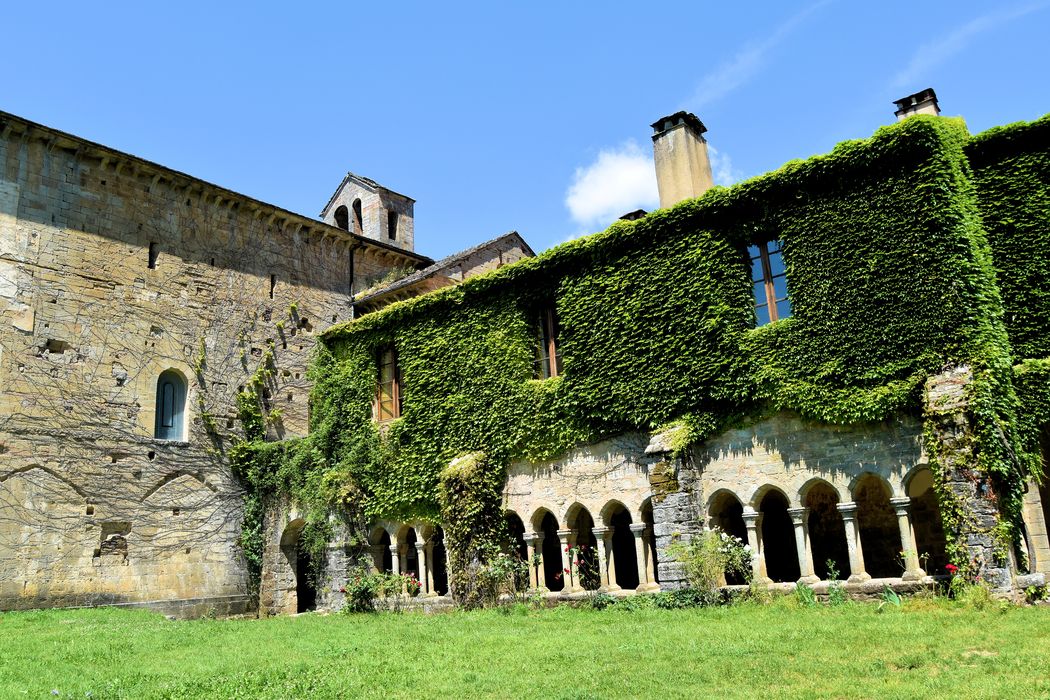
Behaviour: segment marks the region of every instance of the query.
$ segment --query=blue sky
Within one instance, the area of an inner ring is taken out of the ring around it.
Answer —
[[[348,169],[416,198],[416,249],[435,258],[514,229],[539,251],[582,233],[602,229],[622,212],[656,206],[649,123],[682,108],[704,120],[715,155],[716,180],[726,184],[769,171],[789,160],[826,152],[839,141],[865,136],[894,119],[892,100],[932,85],[946,115],[963,115],[972,131],[1050,113],[1050,2],[820,2],[740,3],[402,3],[16,3],[4,9],[4,77],[0,109],[124,150],[283,207],[315,217]]]

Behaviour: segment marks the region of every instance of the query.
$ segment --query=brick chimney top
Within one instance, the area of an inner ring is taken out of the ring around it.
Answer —
[[[940,109],[935,91],[931,87],[893,102],[899,108],[894,112],[900,121],[909,116],[916,114],[930,114],[937,117],[940,113]]]
[[[683,124],[685,125],[699,136],[706,132],[707,130],[703,123],[694,114],[684,111],[680,111],[676,113],[662,118],[658,120],[651,125],[654,130],[654,140],[660,135],[676,126]]]

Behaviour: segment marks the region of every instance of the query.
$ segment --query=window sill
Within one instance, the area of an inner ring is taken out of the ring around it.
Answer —
[[[154,444],[175,447],[191,447],[191,442],[186,440],[172,440],[153,437],[151,439]]]

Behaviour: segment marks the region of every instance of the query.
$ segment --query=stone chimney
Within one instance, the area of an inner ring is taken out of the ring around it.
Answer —
[[[707,129],[696,116],[683,110],[672,115],[660,119],[653,123],[653,143],[655,166],[661,207],[666,208],[686,199],[698,197],[713,187],[713,176],[706,141],[703,136]]]
[[[938,101],[935,93],[932,88],[928,88],[919,92],[898,100],[894,101],[898,108],[895,113],[899,121],[916,114],[927,114],[935,116],[939,116],[940,112]]]

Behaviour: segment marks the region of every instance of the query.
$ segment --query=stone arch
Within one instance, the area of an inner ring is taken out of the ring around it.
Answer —
[[[637,560],[635,537],[630,527],[635,522],[628,508],[619,501],[611,501],[601,510],[603,520],[612,530],[610,542],[608,566],[610,575],[610,587],[614,581],[616,587],[625,589],[636,589],[640,582]]]
[[[775,582],[786,582],[797,581],[801,576],[793,522],[788,512],[790,501],[781,489],[774,487],[764,487],[758,491],[762,494],[757,510],[762,513],[761,526],[761,550],[765,563],[766,575]]]
[[[504,551],[519,562],[525,562],[528,567],[528,548],[525,540],[526,530],[524,523],[518,514],[508,509],[504,514],[507,537],[504,543]],[[528,572],[527,567],[523,576],[519,571],[515,577],[515,583],[518,590],[525,590],[528,586]]]
[[[793,502],[787,491],[779,486],[771,484],[764,484],[755,489],[747,503],[756,511],[761,511],[760,504],[770,492],[776,492],[781,496],[786,504],[786,508],[793,508]]]
[[[737,537],[744,543],[748,542],[747,530],[742,516],[743,512],[743,506],[740,499],[733,492],[726,489],[719,489],[708,500],[707,510],[709,526],[713,529],[717,528],[730,535]],[[743,577],[733,572],[726,572],[725,575],[727,584],[739,585],[747,583]]]
[[[417,544],[420,540],[415,528],[411,525],[405,524],[399,529],[396,540],[398,548],[400,568],[400,573],[409,576],[419,579],[421,572]]]
[[[577,584],[586,590],[595,590],[601,586],[597,552],[597,540],[593,531],[595,526],[593,517],[588,509],[577,501],[566,511],[566,523],[569,529],[574,531],[570,544],[574,545],[577,549],[577,559],[570,563]]]
[[[301,536],[307,522],[302,518],[297,518],[290,521],[285,527],[280,538],[280,549],[284,560],[281,567],[287,571],[288,584],[285,588],[287,598],[280,607],[289,611],[293,610],[298,613],[314,610],[316,606],[316,585],[309,552],[301,544]]]
[[[543,535],[541,548],[542,570],[545,587],[552,591],[563,591],[565,577],[563,571],[562,549],[558,535],[559,524],[553,513],[545,508],[541,508],[536,511],[532,519],[534,531]]]
[[[857,520],[866,571],[873,577],[878,578],[900,577],[903,572],[903,566],[900,554],[902,549],[899,528],[896,513],[890,502],[892,490],[888,482],[880,476],[871,472],[866,472],[855,479],[852,491],[854,500],[857,504]]]
[[[909,473],[903,484],[905,493],[910,500],[909,512],[916,552],[919,557],[920,564],[928,574],[936,574],[947,573],[945,567],[949,563],[946,552],[946,541],[935,484],[935,477],[929,466],[924,464],[916,467]]]
[[[392,554],[390,550],[392,539],[388,530],[384,527],[380,525],[373,528],[369,540],[374,566],[377,571],[389,573],[393,570]]]
[[[822,580],[830,579],[829,560],[839,576],[844,576],[850,573],[847,541],[843,518],[837,507],[841,499],[840,492],[824,479],[815,478],[808,481],[800,491],[801,502],[808,511],[808,530],[812,552],[814,573]]]

